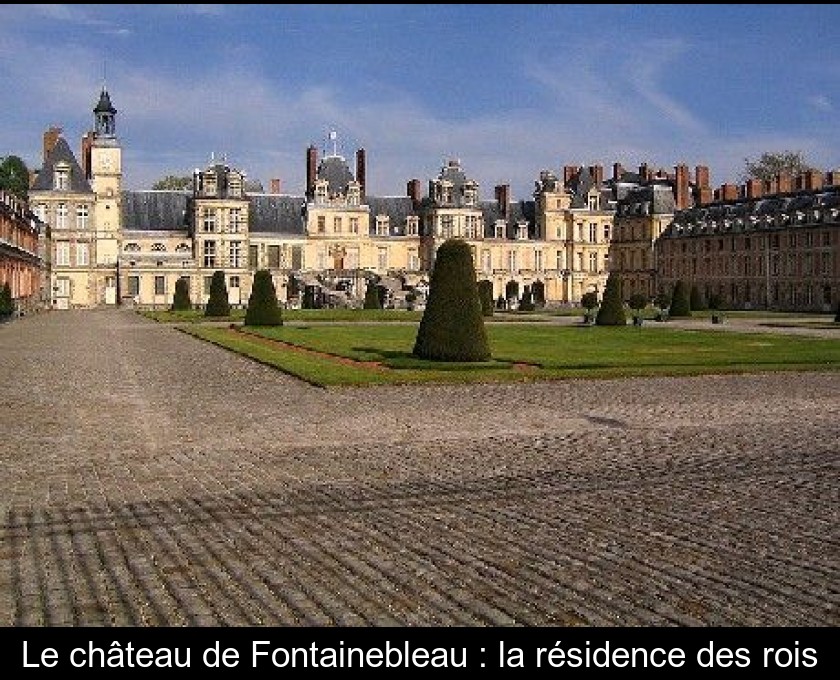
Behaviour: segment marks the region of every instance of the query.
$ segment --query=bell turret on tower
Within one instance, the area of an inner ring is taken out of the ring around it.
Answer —
[[[115,136],[115,118],[117,111],[113,106],[106,88],[103,86],[98,103],[94,109],[95,127],[95,133],[98,138],[106,138]]]

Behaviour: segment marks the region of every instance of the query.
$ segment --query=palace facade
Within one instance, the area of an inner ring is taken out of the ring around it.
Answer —
[[[8,282],[15,309],[20,313],[39,306],[41,294],[43,262],[39,249],[40,224],[34,214],[30,211],[26,202],[10,193],[0,190],[0,288]]]

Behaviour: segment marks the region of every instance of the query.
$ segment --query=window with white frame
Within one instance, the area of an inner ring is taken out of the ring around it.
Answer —
[[[61,297],[69,297],[71,284],[70,279],[66,278],[56,278],[56,296]]]
[[[543,254],[542,250],[536,249],[534,251],[534,267],[536,271],[543,271]]]
[[[490,250],[482,250],[482,269],[485,273],[489,273],[491,270],[491,254]]]
[[[70,187],[70,169],[68,165],[64,163],[60,164],[57,164],[54,169],[54,181],[53,188],[58,191],[68,191]]]
[[[83,230],[88,228],[89,216],[89,206],[86,204],[79,204],[76,209],[76,229]]]
[[[555,264],[558,271],[565,269],[565,262],[564,251],[557,249],[555,257]]]
[[[388,267],[388,247],[378,247],[378,269],[385,271]]]
[[[47,204],[38,204],[35,208],[34,212],[38,218],[42,222],[46,222],[47,218]]]
[[[206,268],[212,268],[216,267],[216,256],[217,254],[215,241],[203,241],[203,266]]]
[[[477,232],[477,217],[472,215],[468,215],[465,219],[465,238],[470,239],[476,238]]]
[[[510,273],[516,273],[518,269],[517,262],[517,252],[514,250],[510,250],[508,253],[508,269]]]
[[[69,242],[62,241],[56,243],[55,264],[59,266],[69,266],[70,262],[70,246]]]
[[[406,234],[410,236],[417,236],[419,233],[419,218],[416,216],[408,216],[406,219]]]
[[[440,236],[443,238],[450,238],[454,236],[454,219],[452,215],[442,215],[440,219]]]
[[[408,269],[411,271],[415,271],[419,270],[419,258],[416,250],[410,249],[408,252]]]
[[[376,236],[387,236],[389,232],[390,220],[389,216],[385,216],[378,215],[376,218]]]
[[[212,288],[212,284],[213,276],[203,276],[203,291],[205,295],[209,295]]]
[[[229,263],[232,268],[239,268],[241,265],[242,249],[240,241],[232,241],[229,245]]]
[[[336,216],[333,221],[333,229],[334,233],[341,233],[342,229],[342,217]]]
[[[503,220],[499,220],[495,222],[494,231],[494,238],[501,239],[505,238],[505,224]]]
[[[592,273],[598,273],[598,256],[597,252],[591,252],[589,255],[589,271]]]
[[[206,233],[211,233],[216,231],[216,210],[213,208],[202,208],[202,230]]]
[[[59,203],[56,207],[56,229],[67,229],[68,208],[66,203]]]
[[[240,277],[237,275],[232,275],[229,279],[229,288],[232,289],[240,288]]]
[[[359,234],[359,218],[355,217],[351,217],[349,220],[350,233],[355,234]]]
[[[524,240],[528,239],[528,227],[527,223],[521,222],[517,224],[517,239]]]
[[[603,228],[603,239],[605,242],[610,240],[610,226],[609,224],[605,224]]]
[[[242,231],[244,222],[242,218],[242,212],[241,208],[230,208],[230,231],[234,233],[238,233]]]
[[[166,294],[166,280],[165,276],[161,275],[156,275],[154,278],[154,294],[157,296],[161,296]]]
[[[124,249],[123,247],[124,252],[129,252],[133,253],[136,252],[140,252],[141,246],[136,243],[131,242],[125,244]]]
[[[80,242],[76,244],[76,264],[79,266],[88,266],[90,262],[89,251],[89,244],[86,242]]]
[[[164,243],[157,242],[152,244],[151,249],[152,252],[166,252],[166,247]]]
[[[590,223],[589,228],[589,240],[593,243],[597,242],[597,235],[598,227],[597,223]]]
[[[324,234],[326,229],[325,224],[326,226],[326,220],[325,216],[317,216],[317,233]]]

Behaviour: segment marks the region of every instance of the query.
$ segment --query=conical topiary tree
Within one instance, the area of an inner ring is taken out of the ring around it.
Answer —
[[[531,286],[525,285],[523,289],[523,293],[519,301],[518,308],[521,311],[534,311],[535,307],[532,296],[532,291]]]
[[[536,280],[532,286],[532,295],[534,304],[536,308],[543,308],[546,302],[545,297],[545,284],[540,280]]]
[[[622,326],[626,325],[626,317],[622,297],[621,282],[617,274],[610,273],[607,280],[602,300],[595,321],[595,325]]]
[[[225,281],[225,275],[223,271],[217,269],[212,277],[208,302],[205,308],[205,317],[225,317],[230,315],[230,304],[228,298],[228,293]]]
[[[478,290],[483,316],[493,316],[494,310],[493,285],[491,280],[483,279],[477,283]]]
[[[244,322],[244,326],[277,326],[282,325],[282,311],[278,303],[275,287],[269,270],[261,269],[255,273],[252,290],[249,299]]]
[[[12,297],[10,285],[7,280],[0,289],[0,317],[8,317],[14,312],[14,305]]]
[[[689,299],[690,311],[700,311],[708,309],[706,301],[703,294],[697,285],[692,285],[690,290]]]
[[[684,281],[678,280],[675,285],[672,293],[669,311],[669,317],[691,317],[690,295],[688,288]]]
[[[189,292],[189,281],[185,276],[176,280],[175,291],[171,308],[172,311],[182,311],[191,309],[191,302]]]
[[[419,326],[413,351],[414,356],[430,360],[475,362],[489,360],[491,356],[482,313],[471,250],[467,243],[459,239],[448,239],[438,249],[431,279],[427,304]]]

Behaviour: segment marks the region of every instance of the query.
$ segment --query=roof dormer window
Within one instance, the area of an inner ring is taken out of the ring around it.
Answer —
[[[54,189],[58,191],[68,191],[70,187],[70,168],[68,164],[64,163],[58,163],[54,168]]]

